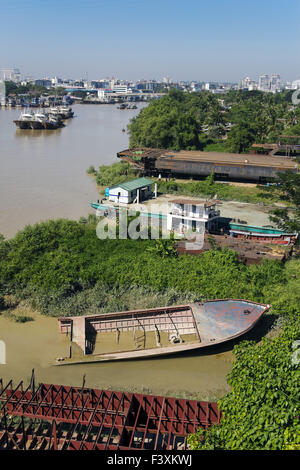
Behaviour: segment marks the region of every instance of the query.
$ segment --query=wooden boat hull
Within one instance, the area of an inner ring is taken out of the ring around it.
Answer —
[[[138,311],[123,312],[81,317],[59,317],[59,324],[60,332],[70,336],[71,344],[75,343],[81,348],[82,354],[76,357],[57,359],[56,365],[63,365],[80,363],[143,359],[159,357],[197,350],[221,344],[239,337],[251,330],[270,306],[245,300],[227,299],[208,301],[207,302]]]

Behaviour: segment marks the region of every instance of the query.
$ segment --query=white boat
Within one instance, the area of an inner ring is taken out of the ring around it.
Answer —
[[[39,112],[37,113],[35,113],[32,121],[31,122],[31,128],[34,129],[43,129],[45,128],[45,124],[47,120],[47,115],[43,113]]]
[[[34,117],[33,113],[29,112],[22,112],[18,120],[14,120],[15,125],[21,129],[31,129],[31,122],[33,121]]]

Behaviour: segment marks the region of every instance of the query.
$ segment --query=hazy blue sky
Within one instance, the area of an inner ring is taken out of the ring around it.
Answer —
[[[22,74],[40,77],[57,75],[67,78],[85,77],[87,72],[90,79],[112,76],[128,79],[172,77],[177,80],[207,80],[236,81],[248,75],[255,79],[262,73],[278,73],[287,80],[300,78],[299,61],[299,22],[300,0],[149,0],[21,0],[0,0],[0,67],[19,67]]]

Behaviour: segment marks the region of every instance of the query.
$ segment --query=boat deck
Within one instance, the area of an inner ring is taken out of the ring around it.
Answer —
[[[244,300],[235,300],[226,299],[193,304],[144,310],[104,314],[82,317],[59,318],[60,332],[66,335],[71,345],[69,358],[58,358],[56,364],[60,365],[87,362],[143,358],[159,356],[182,352],[218,344],[240,336],[250,330],[270,306]]]

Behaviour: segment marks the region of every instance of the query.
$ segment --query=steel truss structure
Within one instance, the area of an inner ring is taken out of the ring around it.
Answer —
[[[86,388],[74,387],[40,383],[36,388],[33,379],[26,389],[22,380],[15,388],[11,379],[5,387],[0,379],[0,449],[41,450],[130,450],[138,449],[183,450],[187,448],[187,436],[200,428],[206,428],[212,424],[218,424],[221,416],[216,403],[149,395]]]

